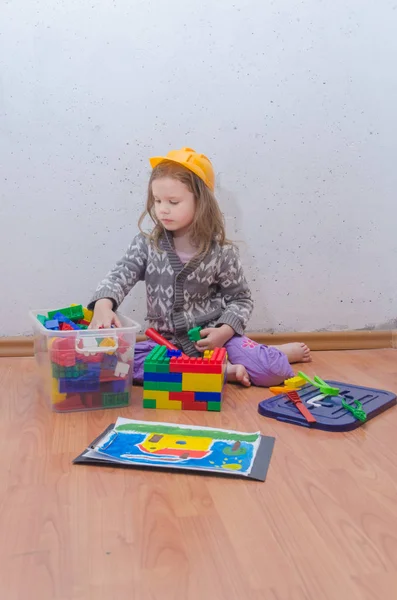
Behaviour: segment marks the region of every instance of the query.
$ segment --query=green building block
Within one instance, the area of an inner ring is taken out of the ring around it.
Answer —
[[[129,405],[129,392],[122,393],[103,393],[102,395],[103,407],[105,408],[125,406]]]
[[[74,321],[84,319],[83,305],[78,305],[76,306],[68,307],[55,310],[48,313],[48,319],[52,319],[56,313],[60,312],[65,316]]]
[[[150,399],[143,399],[143,408],[147,408],[154,409],[156,408],[156,400]]]
[[[82,363],[78,363],[71,367],[64,367],[59,365],[55,363],[52,363],[52,376],[57,379],[64,378],[76,378],[80,376],[85,373],[87,369],[86,364]]]
[[[188,336],[191,341],[196,342],[202,339],[200,333],[202,328],[198,326],[198,327],[193,328],[188,331]]]
[[[43,326],[45,323],[48,319],[46,316],[38,314],[37,317],[38,320]]]
[[[207,410],[210,411],[220,411],[221,409],[221,402],[219,402],[209,401],[207,404]]]
[[[170,365],[169,367],[170,359],[166,354],[168,349],[164,346],[156,345],[153,349],[149,354],[145,360],[144,365],[144,372],[148,372],[169,373]]]
[[[182,383],[172,382],[148,381],[144,381],[143,388],[146,390],[161,391],[178,392],[182,392]]]

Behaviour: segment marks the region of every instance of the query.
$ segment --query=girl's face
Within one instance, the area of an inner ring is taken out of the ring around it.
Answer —
[[[195,211],[195,199],[193,194],[184,183],[170,177],[164,177],[152,181],[152,192],[154,197],[156,217],[167,230],[178,236],[184,235],[188,230],[194,219]]]

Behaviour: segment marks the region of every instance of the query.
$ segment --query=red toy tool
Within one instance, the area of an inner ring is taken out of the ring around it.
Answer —
[[[294,403],[296,407],[305,418],[307,422],[311,424],[316,423],[316,419],[312,414],[302,402],[299,395],[296,391],[290,391],[286,393],[290,401]]]
[[[172,350],[178,350],[178,348],[159,334],[156,330],[152,328],[148,328],[145,332],[146,335],[151,339],[158,344],[166,347],[167,349]],[[181,355],[185,358],[187,358],[188,357],[184,354]]]

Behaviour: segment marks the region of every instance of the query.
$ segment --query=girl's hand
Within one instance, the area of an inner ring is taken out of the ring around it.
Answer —
[[[225,343],[231,339],[235,333],[232,327],[226,324],[225,324],[220,327],[216,328],[209,328],[201,330],[200,334],[203,339],[197,342],[195,346],[198,351],[203,352],[206,350],[212,350],[223,347]]]
[[[112,309],[113,308],[113,304],[111,300],[107,298],[104,298],[99,300],[95,303],[94,312],[92,320],[88,328],[91,329],[110,328],[112,324],[118,327],[122,327],[120,320]]]

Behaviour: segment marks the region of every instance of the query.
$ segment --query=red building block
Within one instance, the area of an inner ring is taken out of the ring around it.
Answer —
[[[97,393],[91,394],[87,393],[83,395],[82,394],[82,398],[86,408],[99,408],[103,406],[102,395],[101,393]]]
[[[126,379],[126,376],[115,377],[114,370],[104,370],[106,369],[100,371],[100,382],[106,382],[117,381],[121,380]]]
[[[208,407],[206,402],[201,402],[184,400],[183,402],[182,400],[182,409],[185,410],[207,411]]]
[[[195,401],[195,392],[170,392],[169,399],[172,400],[177,400],[182,401],[182,410],[196,410],[207,411],[207,402],[203,401]]]
[[[170,373],[190,373],[213,374],[218,374],[222,373],[222,363],[218,364],[214,362],[214,363],[209,359],[198,357],[180,357],[176,358],[171,358],[170,363]]]
[[[55,405],[57,411],[64,411],[81,410],[85,408],[83,401],[83,395],[77,394],[72,395],[68,395],[65,400]]]
[[[70,337],[66,338],[55,338],[50,348],[50,355],[51,361],[61,366],[68,367],[74,366],[76,364],[75,337]]]
[[[92,353],[82,354],[83,353],[79,354],[79,358],[82,362],[89,363],[98,363],[102,361],[103,355],[104,354],[98,353]]]
[[[183,392],[170,392],[169,396],[169,400],[192,402],[194,402],[195,396],[195,392],[185,391]]]

